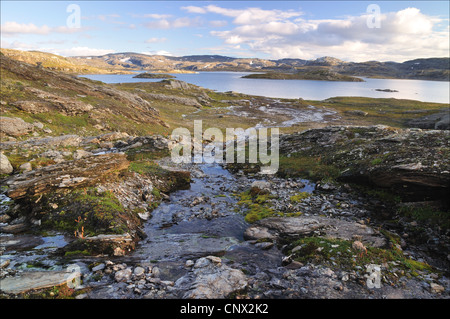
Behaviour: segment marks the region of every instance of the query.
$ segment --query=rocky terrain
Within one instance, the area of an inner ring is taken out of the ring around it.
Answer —
[[[378,125],[383,119],[378,110],[415,111],[414,120],[428,113],[443,113],[444,105],[370,99],[378,104],[375,110],[362,99],[334,98],[315,106],[304,100],[280,100],[209,91],[178,80],[166,80],[156,83],[134,83],[110,85],[75,77],[1,56],[2,62],[0,169],[0,289],[2,298],[157,299],[180,298],[204,299],[209,298],[405,298],[448,299],[450,295],[449,267],[450,263],[450,222],[448,212],[449,162],[449,133],[442,115],[428,120],[433,129],[405,127],[403,115],[397,127]],[[204,118],[206,126],[226,127],[231,123],[246,127],[280,125],[291,131],[280,137],[280,167],[276,175],[260,175],[259,164],[174,164],[170,158],[170,151],[179,140],[158,134],[185,122]],[[340,63],[325,59],[316,63]]]

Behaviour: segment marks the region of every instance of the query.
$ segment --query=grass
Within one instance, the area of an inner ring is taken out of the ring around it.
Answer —
[[[283,177],[299,177],[312,180],[313,181],[324,181],[333,180],[340,175],[340,170],[335,166],[324,163],[320,157],[306,156],[294,153],[289,157],[280,154],[279,163],[279,169],[277,174]]]
[[[348,97],[335,97],[321,101],[306,101],[315,106],[321,106],[334,109],[338,111],[343,121],[350,122],[355,125],[372,125],[379,124],[402,128],[406,127],[406,121],[410,119],[418,118],[441,111],[445,109],[449,109],[449,104],[441,103],[424,102],[412,100],[389,98]],[[346,111],[352,111],[357,110],[367,112],[367,116],[357,116],[346,113]]]

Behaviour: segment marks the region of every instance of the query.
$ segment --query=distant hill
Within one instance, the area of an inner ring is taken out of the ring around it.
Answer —
[[[68,73],[83,74],[123,73],[123,70],[117,69],[110,65],[105,65],[97,67],[87,64],[84,59],[75,59],[45,52],[35,51],[24,51],[0,48],[0,51],[6,56],[12,59],[34,65],[38,65],[44,68],[56,71],[60,71]]]
[[[63,57],[45,52],[28,52],[6,49],[1,49],[4,54],[16,60],[34,64],[41,62],[43,67],[71,73],[112,73],[142,70],[155,72],[178,73],[197,71],[229,71],[252,72],[280,72],[284,73],[315,72],[318,68],[346,76],[385,78],[414,79],[450,81],[450,58],[427,58],[410,60],[402,63],[373,61],[361,62],[348,62],[329,56],[321,57],[314,60],[292,59],[288,58],[273,60],[254,58],[240,58],[217,55],[192,55],[179,57],[159,55],[149,55],[131,52],[115,53],[98,56]]]

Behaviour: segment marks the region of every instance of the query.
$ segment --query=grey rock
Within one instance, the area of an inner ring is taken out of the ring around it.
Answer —
[[[132,272],[130,268],[125,268],[127,269],[120,270],[116,272],[114,277],[117,282],[125,282],[131,279]]]
[[[241,270],[233,269],[221,263],[213,262],[214,258],[202,257],[194,263],[202,267],[193,267],[192,271],[180,278],[175,283],[175,288],[183,290],[189,289],[183,296],[183,298],[194,299],[208,299],[225,298],[232,293],[246,288],[248,284],[248,281],[245,275]]]

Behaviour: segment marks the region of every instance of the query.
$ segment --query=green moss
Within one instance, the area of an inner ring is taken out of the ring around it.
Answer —
[[[81,256],[88,256],[92,254],[87,250],[76,250],[74,251],[69,251],[65,252],[64,256],[66,257]]]
[[[137,220],[136,214],[132,212],[126,212],[124,208],[112,192],[108,191],[100,192],[95,188],[87,188],[73,191],[67,194],[51,194],[43,197],[41,206],[42,212],[42,225],[44,229],[57,229],[66,231],[73,234],[78,237],[94,236],[100,234],[121,234],[128,231],[128,220]]]
[[[305,199],[311,196],[311,194],[307,192],[299,192],[299,193],[290,197],[290,201],[293,203],[299,203],[303,201]]]
[[[239,198],[238,205],[244,208],[242,212],[245,216],[245,221],[249,223],[253,223],[261,219],[271,217],[279,216],[292,217],[301,215],[301,212],[297,212],[285,213],[274,210],[271,206],[270,199],[274,198],[269,194],[255,194],[248,190],[238,194],[234,195]]]

